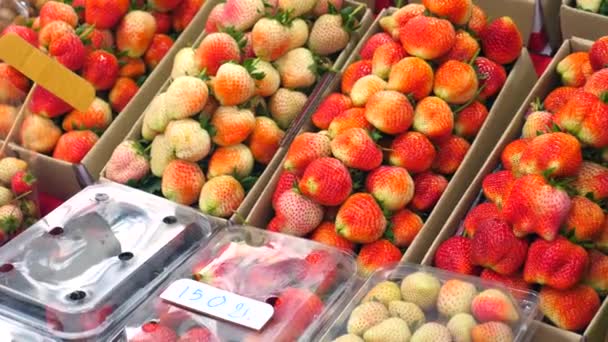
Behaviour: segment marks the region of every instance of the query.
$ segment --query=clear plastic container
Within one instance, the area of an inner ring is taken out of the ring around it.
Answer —
[[[105,340],[102,336],[114,325],[118,324],[151,291],[174,269],[203,244],[213,232],[206,218],[194,210],[128,187],[112,183],[89,186],[67,201],[0,249],[0,314],[53,337],[65,340]]]
[[[309,342],[320,329],[325,316],[330,315],[334,307],[352,296],[356,275],[356,264],[352,255],[312,241],[249,227],[234,226],[227,228],[216,235],[204,249],[200,251],[177,270],[131,316],[118,341],[150,341],[174,342],[195,330],[210,336],[208,341],[271,341],[276,342],[300,340]],[[194,279],[215,287],[273,305],[275,314],[259,331],[176,306],[160,298],[160,294],[171,284],[180,279]]]
[[[396,283],[399,287],[400,292],[404,293],[401,283],[404,278],[416,273],[423,273],[431,276],[438,280],[441,287],[450,280],[459,280],[474,285],[477,295],[485,290],[496,289],[506,296],[516,310],[518,318],[516,321],[504,322],[511,328],[513,341],[529,341],[534,334],[532,321],[540,318],[538,304],[539,298],[536,292],[505,288],[502,284],[475,277],[444,271],[436,268],[405,263],[390,269],[381,269],[373,273],[362,285],[349,303],[336,311],[331,323],[327,324],[325,329],[319,334],[315,341],[329,342],[347,334],[347,326],[353,310],[359,306],[370,291],[381,282],[388,281]],[[433,322],[446,326],[450,318],[438,312],[438,305],[435,304],[423,309],[426,323]],[[416,329],[420,328],[421,322],[413,330],[410,326],[410,333],[414,336]],[[399,299],[405,302],[415,302],[410,297],[406,298]],[[443,313],[448,312],[446,306],[442,306]],[[483,322],[474,317],[479,325]],[[425,281],[425,286],[429,285],[430,281]],[[389,316],[398,316],[393,313],[389,313]],[[431,297],[427,292],[424,297]],[[378,301],[377,297],[372,301]],[[473,317],[476,313],[470,313]]]
[[[50,338],[37,333],[26,327],[15,322],[0,318],[0,341],[13,342],[57,342]]]

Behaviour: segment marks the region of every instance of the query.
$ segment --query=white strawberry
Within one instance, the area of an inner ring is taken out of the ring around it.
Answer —
[[[186,47],[181,49],[177,52],[175,56],[171,74],[171,78],[175,79],[176,78],[184,75],[197,76],[202,71],[198,69],[197,64],[195,60],[195,49],[191,47]]]
[[[287,25],[290,20],[283,15],[278,18],[262,18],[255,24],[252,30],[251,39],[253,50],[256,56],[266,61],[274,61],[288,52],[291,40],[290,32]]]
[[[200,123],[192,119],[184,119],[180,120],[172,121],[166,126],[165,135],[174,150],[177,158],[192,162],[197,162],[201,160],[209,154],[211,147],[211,141],[208,132],[201,127]]]
[[[256,87],[256,95],[265,97],[270,96],[276,92],[280,86],[281,80],[278,70],[273,67],[271,63],[264,61],[260,60],[255,64],[256,71],[264,74],[263,78],[255,81]]]
[[[270,98],[269,109],[273,118],[282,129],[287,129],[293,121],[302,111],[307,101],[307,95],[301,92],[291,90],[283,88],[281,88]]]
[[[221,25],[224,27],[232,27],[237,30],[242,31],[247,31],[261,18],[264,13],[264,2],[261,0],[227,0],[223,8]]]
[[[152,99],[152,100],[144,112],[143,117],[142,136],[148,140],[153,140],[148,138],[150,131],[154,132],[154,135],[164,132],[165,129],[170,120],[168,114],[166,100],[166,93],[161,93]],[[149,130],[145,133],[144,130]]]
[[[351,7],[346,8],[339,13],[325,14],[319,17],[314,23],[310,33],[307,46],[315,53],[322,56],[327,56],[342,50],[346,47],[349,41],[351,32],[358,28],[358,23],[355,15],[365,6],[361,5],[356,10]]]
[[[169,141],[165,136],[161,134],[156,136],[152,142],[150,152],[150,167],[152,174],[158,177],[162,177],[163,172],[169,163],[176,158],[174,152],[174,150]]]
[[[312,52],[308,49],[304,48],[297,48],[290,51],[275,62],[278,71],[281,76],[281,85],[286,88],[294,89],[301,88],[306,88],[312,86],[317,80],[318,67]]]
[[[309,29],[308,24],[304,20],[300,18],[295,18],[291,23],[289,27],[290,42],[289,46],[289,50],[292,50],[296,48],[301,47],[305,45],[308,39],[309,35]]]
[[[181,76],[172,81],[165,94],[166,108],[169,119],[181,119],[193,116],[202,110],[206,104],[208,97],[208,88],[205,82],[200,78],[192,76]]]
[[[282,11],[286,13],[290,13],[291,17],[295,18],[311,12],[315,6],[318,0],[278,0],[278,8]]]

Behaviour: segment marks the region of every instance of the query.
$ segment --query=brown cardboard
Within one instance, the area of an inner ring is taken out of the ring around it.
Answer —
[[[422,261],[423,265],[432,265],[435,252],[441,243],[455,234],[465,216],[475,203],[481,190],[483,178],[488,174],[494,171],[499,163],[502,151],[508,143],[520,137],[522,128],[525,121],[525,116],[530,104],[537,98],[543,99],[552,90],[561,84],[560,77],[555,71],[557,64],[571,52],[586,51],[590,48],[592,42],[574,38],[564,42],[550,65],[525,100],[510,124],[470,185],[448,218]],[[601,341],[608,328],[608,301],[604,301],[602,307],[583,335],[590,341]],[[539,322],[534,341],[551,341],[551,337],[559,336],[559,340],[570,341],[580,340],[583,336],[559,329],[544,323]]]
[[[487,156],[507,125],[511,121],[513,113],[517,110],[518,102],[524,99],[533,85],[537,78],[531,61],[527,52],[524,48],[521,54],[510,73],[503,89],[497,98],[484,125],[480,131],[469,152],[458,171],[454,174],[446,190],[426,222],[418,236],[407,250],[403,258],[404,261],[413,262],[419,262],[456,203],[464,192]],[[282,169],[282,160],[279,167],[272,176],[266,188],[261,194],[247,219],[248,224],[259,227],[266,227],[273,213],[271,206],[271,198]],[[355,60],[358,52],[369,37],[380,30],[379,19],[391,13],[396,9],[388,9],[381,12],[350,58],[349,63]],[[338,75],[324,93],[323,98],[332,92],[339,91],[341,79]],[[309,119],[301,131],[311,131],[315,129]],[[313,106],[307,114],[308,119],[317,106]]]
[[[540,5],[542,9],[542,17],[543,23],[551,48],[555,51],[560,47],[563,40],[561,31],[560,22],[560,12],[561,2],[558,0],[540,0]]]
[[[560,25],[563,39],[568,39],[574,37],[582,38],[594,41],[603,36],[608,35],[608,16],[584,11],[577,9],[575,0],[562,0],[560,12]]]

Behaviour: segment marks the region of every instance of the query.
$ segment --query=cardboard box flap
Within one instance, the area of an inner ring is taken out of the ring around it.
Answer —
[[[608,35],[608,16],[603,15],[582,10],[576,8],[575,0],[563,0],[561,5],[560,14],[560,25],[563,39],[568,39],[574,37],[580,37],[591,40],[595,40],[603,36]]]

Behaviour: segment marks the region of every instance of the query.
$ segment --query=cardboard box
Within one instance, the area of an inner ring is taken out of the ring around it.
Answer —
[[[552,50],[555,51],[560,47],[563,41],[561,29],[560,24],[560,14],[561,2],[558,0],[540,0],[540,4],[542,11],[542,18],[544,27]]]
[[[521,131],[525,121],[525,115],[531,103],[537,98],[544,99],[552,90],[561,85],[560,77],[555,71],[557,64],[566,56],[572,52],[581,51],[587,51],[590,47],[592,42],[575,38],[571,40],[566,40],[558,51],[554,59],[524,102],[492,152],[487,159],[479,172],[470,184],[470,186],[445,222],[443,227],[422,261],[426,265],[432,265],[435,253],[440,244],[447,239],[454,236],[468,212],[477,202],[481,190],[484,177],[495,170],[500,161],[501,154],[506,145],[521,136]],[[585,332],[583,336],[556,328],[545,323],[538,322],[539,326],[534,341],[551,341],[553,337],[558,337],[560,341],[578,341],[584,336],[589,341],[602,341],[608,329],[608,301],[604,301],[600,310]]]
[[[573,37],[577,37],[594,41],[603,36],[608,35],[608,16],[584,11],[576,8],[576,0],[562,0],[560,11],[560,21],[561,31],[563,39],[569,39]]]
[[[419,262],[453,208],[464,192],[499,138],[504,129],[511,120],[521,101],[525,98],[537,79],[534,69],[527,50],[523,49],[519,58],[509,74],[503,89],[496,99],[483,126],[458,171],[453,175],[445,192],[426,221],[424,226],[412,244],[407,250],[402,260],[412,262]],[[266,227],[272,216],[271,198],[282,170],[283,160],[276,171],[246,220],[248,224],[259,227]],[[369,37],[380,30],[379,23],[380,18],[394,12],[395,8],[381,11],[367,34],[363,38],[350,59],[349,64],[355,60],[358,52]],[[324,93],[323,98],[332,92],[339,91],[341,78],[339,74]],[[312,131],[316,130],[309,119],[301,131]],[[314,112],[317,106],[313,106],[307,114],[308,119]],[[525,18],[529,15],[522,13]]]

